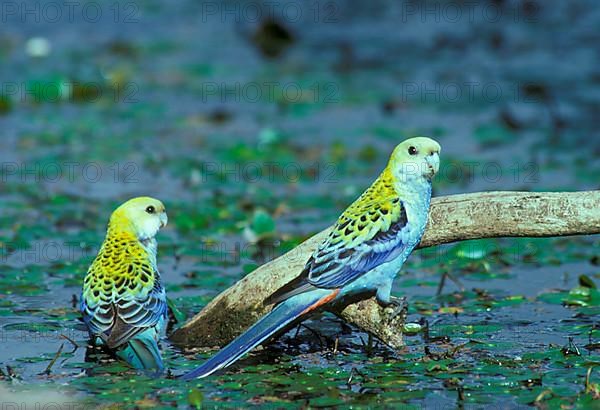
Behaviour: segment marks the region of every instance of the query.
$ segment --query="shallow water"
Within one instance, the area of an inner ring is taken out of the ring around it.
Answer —
[[[394,295],[408,296],[410,322],[429,322],[429,340],[423,332],[406,338],[407,350],[394,353],[327,314],[288,334],[220,375],[186,385],[169,378],[151,380],[113,362],[86,362],[85,339],[72,298],[79,295],[82,277],[102,239],[108,215],[118,203],[142,193],[163,199],[171,222],[159,236],[159,264],[170,298],[187,318],[261,262],[279,255],[329,224],[376,176],[396,142],[414,134],[434,136],[443,147],[441,171],[434,184],[435,195],[492,190],[597,190],[600,179],[599,93],[598,13],[594,2],[481,2],[483,6],[502,9],[502,17],[495,22],[477,6],[472,19],[464,8],[460,20],[452,20],[449,8],[421,16],[425,2],[377,2],[378,9],[338,1],[303,5],[303,18],[282,20],[294,39],[275,57],[265,57],[260,47],[274,47],[271,34],[260,41],[259,26],[240,10],[222,16],[223,4],[185,1],[174,7],[154,2],[121,3],[116,23],[110,3],[100,2],[104,17],[92,23],[79,13],[73,22],[25,21],[6,14],[0,38],[0,75],[9,108],[0,109],[0,245],[0,342],[1,395],[15,401],[99,404],[124,403],[130,406],[281,407],[521,407],[531,405],[590,407],[593,393],[585,393],[586,371],[599,363],[598,291],[577,286],[582,274],[598,283],[599,237],[472,242],[416,252],[395,284]],[[180,351],[163,341],[168,367],[177,375],[209,354]],[[100,97],[77,90],[57,102],[47,90],[77,82],[100,87]],[[52,45],[47,57],[30,57],[25,50],[28,38],[43,37]],[[451,270],[466,290],[449,281],[440,297],[434,295],[443,269]],[[257,235],[276,240],[275,250],[262,249],[248,241]],[[595,369],[589,384],[600,383]],[[339,350],[333,354],[335,338],[339,337]],[[256,222],[264,211],[268,222]],[[58,359],[45,371],[62,346]],[[499,98],[487,93],[501,89]],[[132,21],[122,14],[134,11]]]

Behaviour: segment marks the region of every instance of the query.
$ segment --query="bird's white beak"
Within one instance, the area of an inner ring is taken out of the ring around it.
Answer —
[[[168,222],[168,217],[166,213],[167,212],[162,212],[159,217],[160,223],[160,228],[162,228],[166,226]]]
[[[434,153],[426,157],[425,159],[429,167],[430,172],[430,176],[432,177],[439,171],[439,167],[440,163],[439,155],[436,151]]]

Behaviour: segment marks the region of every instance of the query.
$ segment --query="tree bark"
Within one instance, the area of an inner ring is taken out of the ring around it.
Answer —
[[[543,193],[527,192],[483,192],[433,198],[428,222],[425,233],[418,247],[422,248],[464,240],[483,238],[506,237],[539,237],[596,234],[600,233],[600,191]],[[310,238],[289,252],[261,266],[215,298],[200,312],[174,333],[171,338],[176,344],[199,347],[223,346],[237,336],[271,308],[263,306],[262,301],[274,291],[298,275],[311,254],[328,233],[330,227]],[[338,313],[345,320],[372,334],[390,347],[397,348],[403,346],[402,329],[404,318],[400,315],[391,321],[384,310],[371,298],[348,306]]]

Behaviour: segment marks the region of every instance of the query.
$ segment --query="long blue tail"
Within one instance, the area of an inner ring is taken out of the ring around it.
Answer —
[[[189,380],[201,377],[205,377],[222,368],[228,366],[236,361],[245,354],[277,332],[281,330],[304,314],[319,306],[324,295],[323,292],[308,292],[289,299],[279,304],[269,313],[263,317],[245,332],[229,344],[200,366],[192,371],[179,377],[184,380]]]
[[[124,360],[136,369],[160,372],[164,369],[164,367],[159,348],[157,342],[151,334],[142,333],[131,339],[124,348],[117,352],[117,356]]]

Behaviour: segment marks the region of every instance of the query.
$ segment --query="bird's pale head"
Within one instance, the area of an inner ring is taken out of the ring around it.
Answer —
[[[165,207],[161,201],[150,197],[138,197],[129,200],[117,208],[111,216],[109,224],[109,229],[113,229],[118,231],[131,233],[141,240],[153,239],[159,229],[163,227],[167,224],[168,220]]]
[[[390,158],[389,165],[391,171],[398,180],[405,182],[415,179],[423,179],[430,180],[439,171],[439,156],[441,149],[440,145],[434,140],[426,137],[414,137],[406,140],[396,146]]]

